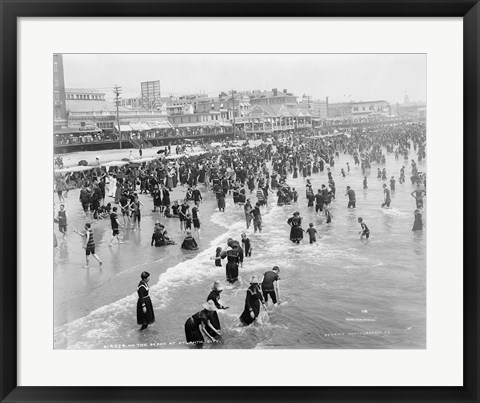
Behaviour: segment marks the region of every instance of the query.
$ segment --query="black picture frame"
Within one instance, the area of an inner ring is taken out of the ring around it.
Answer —
[[[18,1],[0,0],[1,24],[1,121],[0,229],[1,285],[0,374],[0,398],[2,402],[139,402],[156,401],[163,402],[226,401],[237,402],[256,401],[301,402],[305,401],[356,402],[390,401],[447,402],[480,402],[479,369],[479,316],[478,207],[479,178],[478,174],[480,105],[479,100],[479,38],[480,6],[478,1],[454,0],[389,1],[385,0],[328,0],[240,1],[236,0],[134,1],[48,1],[44,0]],[[340,17],[463,17],[464,107],[464,235],[464,305],[464,387],[457,387],[211,387],[17,387],[17,259],[16,255],[17,245],[17,147],[16,142],[17,98],[17,17],[120,17],[168,16],[199,17],[231,16],[240,17]]]

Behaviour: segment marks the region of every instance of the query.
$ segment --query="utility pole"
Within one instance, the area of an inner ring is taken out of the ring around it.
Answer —
[[[120,142],[119,143],[120,149],[122,149],[122,134],[119,117],[119,108],[120,100],[119,95],[121,94],[122,88],[116,85],[114,87],[114,93],[116,97],[115,100],[116,110],[117,120],[117,124],[119,131],[119,138]]]
[[[235,95],[234,91],[232,88],[232,93],[233,111],[233,138],[234,142],[236,140],[235,135]]]

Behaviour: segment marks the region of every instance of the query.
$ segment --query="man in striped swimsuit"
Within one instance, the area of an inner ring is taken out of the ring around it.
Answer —
[[[86,266],[82,267],[84,268],[89,268],[89,257],[90,253],[99,263],[99,266],[102,266],[102,262],[100,258],[95,254],[95,243],[93,237],[93,231],[91,228],[91,224],[86,222],[85,227],[85,232],[84,234],[78,233],[81,235],[85,237],[85,243],[84,248],[86,251]]]
[[[260,185],[258,187],[257,194],[258,204],[261,206],[266,205],[267,201],[266,203],[264,192]]]

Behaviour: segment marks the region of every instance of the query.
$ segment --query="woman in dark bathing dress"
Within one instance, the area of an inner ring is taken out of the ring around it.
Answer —
[[[295,212],[293,217],[289,218],[287,222],[291,227],[290,236],[290,240],[299,244],[300,242],[303,238],[303,230],[301,226],[301,222],[302,220],[299,212]]]
[[[214,193],[216,194],[217,204],[219,211],[225,211],[225,194],[221,187]]]
[[[240,252],[237,244],[232,244],[231,249],[222,252],[220,256],[223,260],[227,256],[226,273],[226,278],[229,283],[235,283],[238,279],[238,269],[240,261]]]
[[[412,231],[416,231],[423,230],[422,212],[421,211],[420,209],[416,209],[414,213],[415,221],[414,219],[414,224],[412,230]]]
[[[213,285],[212,289],[207,298],[207,302],[212,301],[217,309],[227,309],[230,307],[225,306],[220,303],[220,295],[223,290],[221,283],[217,280]],[[211,311],[211,322],[213,327],[219,331],[221,330],[220,322],[216,311]],[[217,333],[207,325],[206,330],[210,336],[214,337],[218,337],[218,333]]]
[[[206,329],[209,328],[219,336],[221,335],[220,330],[213,328],[212,321],[212,314],[217,309],[212,301],[203,304],[204,309],[191,316],[185,323],[185,334],[187,343],[194,344],[198,348],[202,348],[205,341],[205,337],[213,342],[215,341],[215,337],[211,336]]]
[[[162,203],[161,203],[163,207],[162,210],[170,206],[171,202],[170,201],[170,193],[168,189],[163,186],[162,187]]]
[[[141,280],[138,286],[137,291],[139,298],[137,302],[137,324],[142,325],[140,329],[141,330],[147,329],[148,325],[154,323],[155,320],[152,302],[149,296],[149,287],[148,285],[150,274],[145,271],[141,273]]]
[[[250,282],[250,286],[247,290],[244,310],[240,317],[241,322],[245,325],[249,325],[255,321],[259,315],[260,311],[260,304],[265,306],[262,293],[260,289],[259,282],[256,276],[252,276]]]

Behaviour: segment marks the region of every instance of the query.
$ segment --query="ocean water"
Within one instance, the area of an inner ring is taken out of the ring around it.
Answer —
[[[188,317],[200,310],[215,280],[225,278],[225,260],[222,267],[215,267],[213,259],[216,247],[225,245],[229,237],[239,240],[242,231],[246,231],[252,242],[253,252],[240,269],[240,283],[226,286],[221,299],[230,309],[219,312],[223,335],[219,343],[207,343],[204,348],[259,349],[281,348],[286,349],[309,348],[328,349],[422,349],[426,347],[426,230],[413,232],[415,201],[410,194],[415,188],[409,181],[410,167],[406,165],[407,183],[398,184],[400,166],[408,161],[388,155],[386,164],[372,164],[371,174],[367,170],[368,190],[362,190],[363,174],[348,155],[341,155],[332,169],[338,196],[331,204],[332,223],[326,225],[324,215],[317,217],[313,208],[307,208],[304,178],[288,178],[287,182],[299,192],[299,202],[286,206],[277,206],[275,194],[271,194],[268,205],[263,211],[263,233],[253,235],[253,227],[247,232],[242,208],[236,208],[228,197],[226,213],[216,212],[214,196],[208,196],[202,207],[202,250],[196,254],[179,251],[176,246],[168,246],[170,259],[155,261],[154,251],[143,252],[138,246],[145,244],[146,238],[126,256],[136,275],[143,269],[142,258],[149,261],[146,268],[167,263],[157,276],[152,272],[150,293],[157,321],[145,331],[139,332],[136,322],[136,283],[119,286],[125,296],[97,308],[84,316],[68,319],[54,328],[55,348],[81,349],[128,348],[185,348],[184,324]],[[248,327],[241,326],[238,318],[243,310],[246,290],[252,274],[260,276],[275,265],[280,267],[280,305],[263,310],[256,324]],[[307,238],[299,245],[290,242],[287,220],[297,209],[302,214],[304,230],[311,221],[319,234],[316,244],[310,245]],[[383,201],[382,181],[376,178],[377,167],[386,167],[388,177],[394,175],[397,180],[396,191],[392,192],[391,209],[380,208]],[[348,184],[356,191],[357,209],[348,210],[345,188]],[[360,225],[356,219],[363,216],[371,232],[370,240],[359,240]],[[311,176],[314,191],[327,182],[326,171]],[[348,160],[352,169],[345,179],[338,175]],[[419,163],[419,171],[426,171],[426,162]],[[181,254],[180,258],[173,259],[173,254]]]

